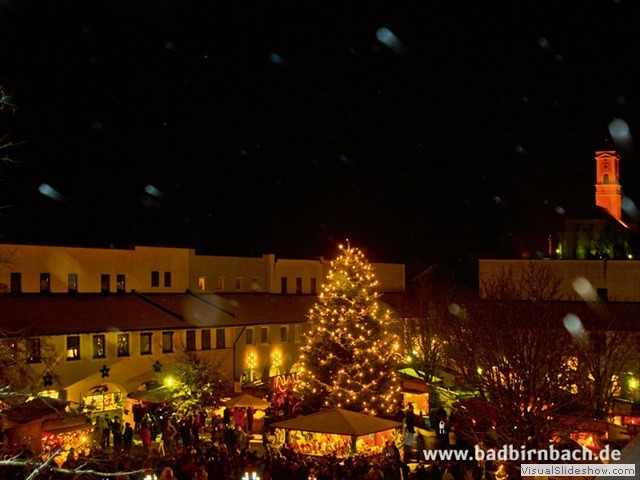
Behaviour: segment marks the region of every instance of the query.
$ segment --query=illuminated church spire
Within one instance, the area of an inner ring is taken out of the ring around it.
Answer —
[[[596,205],[602,208],[618,221],[622,223],[622,193],[619,170],[620,155],[615,150],[608,150],[604,151],[596,151],[595,155],[596,165],[596,193],[595,195]]]

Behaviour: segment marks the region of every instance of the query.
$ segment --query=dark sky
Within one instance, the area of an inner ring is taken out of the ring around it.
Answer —
[[[424,264],[443,257],[458,263],[476,255],[510,255],[539,248],[561,220],[594,204],[594,151],[603,147],[611,120],[622,119],[632,134],[637,130],[640,95],[640,17],[631,0],[591,2],[530,1],[502,2],[409,1],[267,2],[73,0],[59,1],[0,0],[0,81],[17,109],[1,116],[0,128],[20,145],[9,151],[17,164],[2,168],[0,234],[5,242],[54,243],[81,245],[162,245],[204,248],[221,255],[259,255],[270,251],[281,257],[334,256],[337,243],[348,238],[373,260]],[[622,183],[628,196],[640,190],[635,156],[629,148],[623,154]],[[38,192],[44,183],[63,195],[58,201]]]

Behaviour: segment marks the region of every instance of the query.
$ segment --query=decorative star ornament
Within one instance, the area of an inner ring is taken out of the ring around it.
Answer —
[[[105,365],[103,365],[100,371],[102,378],[106,378],[109,377],[110,368],[109,368]]]

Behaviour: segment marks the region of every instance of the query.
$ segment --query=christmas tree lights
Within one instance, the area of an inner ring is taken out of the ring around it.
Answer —
[[[339,407],[374,415],[387,415],[393,413],[398,405],[400,386],[396,368],[400,355],[399,342],[396,336],[388,330],[390,325],[390,313],[381,311],[378,302],[379,294],[376,289],[378,284],[371,265],[360,250],[348,245],[340,245],[341,254],[332,262],[326,281],[316,303],[307,316],[311,327],[307,335],[307,342],[302,348],[298,390],[302,393],[305,404],[312,408]]]

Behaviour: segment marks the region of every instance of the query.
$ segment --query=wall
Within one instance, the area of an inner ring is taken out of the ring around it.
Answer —
[[[503,269],[512,269],[516,278],[521,278],[523,273],[533,264],[537,267],[548,268],[562,279],[560,289],[564,300],[578,300],[582,298],[576,289],[576,281],[587,282],[596,293],[598,289],[606,289],[608,301],[617,302],[640,302],[640,261],[623,260],[479,260],[479,281],[481,298],[488,298],[483,283],[487,280],[500,275]]]

